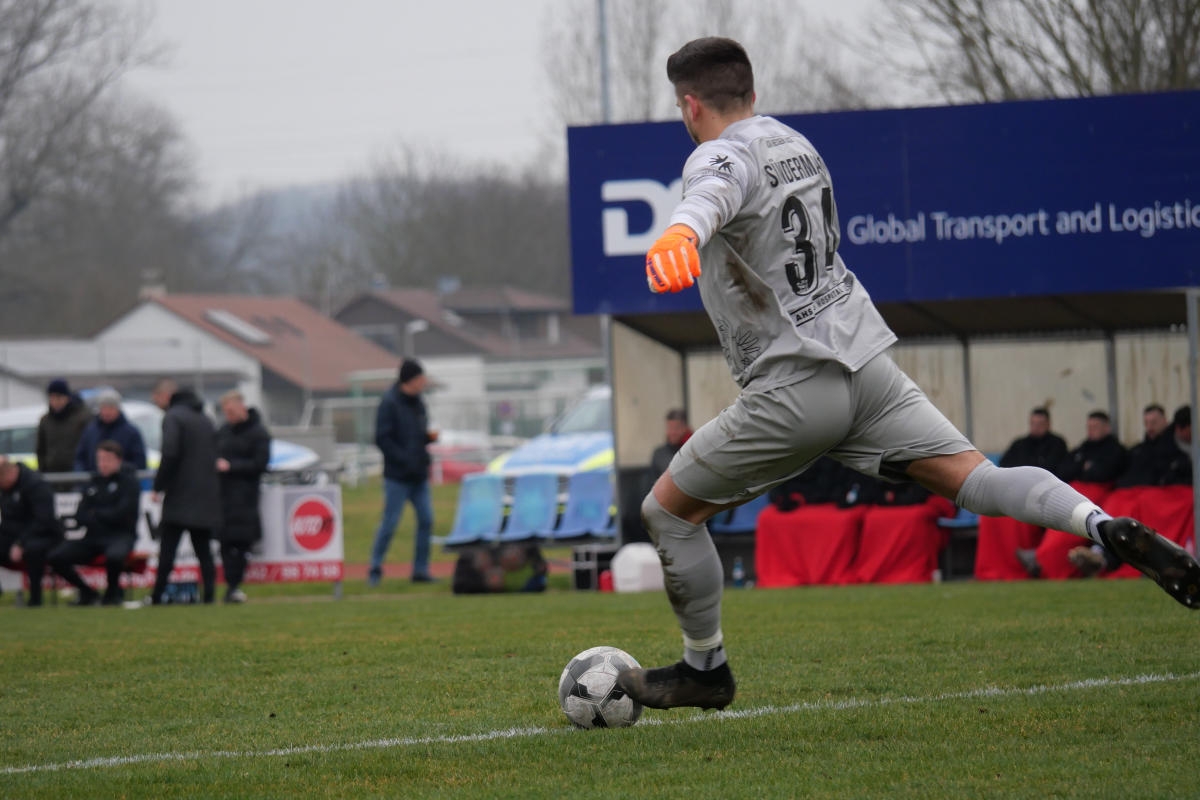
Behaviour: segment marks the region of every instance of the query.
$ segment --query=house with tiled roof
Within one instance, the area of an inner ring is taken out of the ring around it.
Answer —
[[[354,297],[333,315],[338,322],[395,353],[421,356],[478,355],[492,363],[552,359],[601,359],[600,329],[596,318],[572,316],[568,301],[508,287],[487,288],[474,287],[443,293],[422,289],[378,289]]]
[[[431,408],[447,418],[479,420],[464,425],[475,428],[485,425],[493,433],[535,434],[589,386],[604,382],[606,370],[598,318],[574,316],[566,300],[510,287],[464,287],[445,292],[414,288],[370,290],[349,300],[333,317],[343,325],[401,357],[407,354],[434,363],[441,370],[476,371],[483,396],[478,399],[439,397]]]
[[[352,331],[296,298],[213,294],[180,294],[149,297],[100,331],[92,340],[103,350],[129,350],[137,341],[156,351],[174,345],[176,357],[142,380],[148,383],[159,377],[169,377],[196,386],[211,401],[224,391],[236,387],[263,410],[272,424],[297,424],[308,401],[347,396],[353,391],[347,376],[362,371],[394,372],[398,362],[394,354]],[[131,386],[124,387],[136,394],[149,387]]]

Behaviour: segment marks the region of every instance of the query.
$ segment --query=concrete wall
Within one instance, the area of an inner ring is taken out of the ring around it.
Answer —
[[[966,395],[963,389],[964,381],[963,365],[964,355],[962,345],[956,340],[927,340],[929,341],[902,342],[893,347],[890,354],[900,368],[918,384],[934,404],[959,430],[966,431],[967,421]]]
[[[1028,340],[974,341],[970,347],[971,381],[975,444],[985,452],[1003,452],[1015,437],[1027,434],[1029,410],[1040,405],[1051,412],[1051,429],[1065,438],[1071,448],[1084,439],[1086,415],[1093,409],[1110,409],[1105,341],[1100,340],[1040,342]]]
[[[0,409],[17,408],[30,405],[46,405],[45,384],[39,386],[10,376],[0,376]]]
[[[1141,410],[1156,401],[1171,415],[1177,407],[1189,403],[1188,352],[1186,332],[1157,331],[1117,335],[1113,342],[1116,397],[1110,397],[1107,344],[1102,338],[1041,340],[1030,338],[981,339],[971,342],[969,351],[974,443],[985,452],[1002,452],[1014,438],[1026,434],[1028,413],[1036,405],[1050,409],[1053,429],[1073,447],[1084,439],[1086,415],[1095,408],[1115,412],[1116,435],[1128,445],[1142,438]],[[654,443],[661,439],[661,412],[679,398],[678,382],[686,380],[689,417],[694,428],[704,424],[737,396],[721,352],[708,349],[690,352],[683,361],[686,378],[675,378],[680,362],[678,353],[614,323],[614,361],[619,464],[623,466],[645,465]],[[951,422],[966,432],[967,414],[962,345],[951,339],[900,342],[890,353],[902,369],[913,378]]]
[[[684,406],[683,359],[679,353],[615,321],[611,327],[612,348],[615,458],[618,468],[648,466],[652,450],[664,441],[664,417],[668,408]]]
[[[1115,352],[1118,386],[1119,415],[1117,419],[1119,436],[1127,445],[1142,439],[1142,408],[1151,403],[1158,403],[1164,407],[1169,419],[1177,407],[1190,404],[1190,382],[1188,364],[1188,347],[1186,331],[1174,333],[1149,333],[1127,334],[1116,337]]]

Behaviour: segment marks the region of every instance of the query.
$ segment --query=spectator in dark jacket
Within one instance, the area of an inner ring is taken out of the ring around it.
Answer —
[[[1192,476],[1190,448],[1185,451],[1177,437],[1184,436],[1190,441],[1191,408],[1186,406],[1177,410],[1173,423],[1169,423],[1162,406],[1154,402],[1143,409],[1144,439],[1128,451],[1124,469],[1117,478],[1115,485],[1118,490],[1143,486],[1192,485]],[[1098,544],[1078,546],[1070,551],[1069,559],[1087,577],[1104,570],[1114,570],[1121,565],[1120,559]]]
[[[1077,485],[1081,483],[1112,485],[1125,468],[1128,453],[1113,434],[1109,414],[1097,409],[1089,414],[1086,421],[1086,439],[1067,455],[1057,471],[1063,481]],[[1017,559],[1031,577],[1038,578],[1048,574],[1054,577],[1065,577],[1061,571],[1061,541],[1079,541],[1069,534],[1051,531],[1046,534],[1038,548],[1019,548],[1016,553]],[[1073,559],[1070,552],[1088,550],[1088,545],[1080,544],[1066,552],[1067,560],[1073,563],[1085,556],[1078,555]],[[1088,491],[1079,485],[1081,491]]]
[[[1043,468],[1053,473],[1057,471],[1067,454],[1068,450],[1064,439],[1050,431],[1050,414],[1046,408],[1038,407],[1030,411],[1028,435],[1014,440],[1003,455],[1000,462],[1001,467],[1033,466]]]
[[[85,428],[93,416],[81,398],[71,393],[68,383],[63,378],[50,381],[47,390],[48,411],[39,420],[36,441],[36,453],[39,471],[46,473],[71,472],[74,468],[76,448]]]
[[[257,410],[246,406],[243,395],[236,390],[221,396],[221,409],[226,421],[217,432],[216,448],[218,457],[216,463],[220,486],[223,523],[218,534],[227,588],[224,600],[228,603],[244,603],[247,597],[240,587],[244,578],[248,553],[262,535],[259,507],[261,477],[267,470],[270,459],[271,438]]]
[[[437,437],[430,433],[426,408],[421,396],[428,382],[421,365],[414,359],[405,359],[399,369],[398,381],[384,393],[377,410],[375,441],[383,455],[385,500],[381,521],[375,535],[368,578],[370,585],[375,586],[381,581],[383,561],[406,502],[412,502],[417,522],[415,548],[411,577],[413,582],[429,582],[429,555],[433,518],[429,484],[430,458],[427,447]]]
[[[154,480],[153,489],[156,498],[162,497],[162,513],[159,527],[160,549],[155,585],[151,597],[152,604],[161,604],[184,530],[188,532],[200,567],[203,586],[203,603],[213,603],[215,590],[215,567],[210,546],[213,533],[221,524],[220,495],[216,466],[215,430],[212,421],[204,414],[202,401],[189,389],[179,389],[173,381],[165,379],[157,384],[151,395],[152,401],[166,412],[163,417],[161,461]]]
[[[1126,468],[1117,479],[1116,485],[1119,489],[1139,486],[1161,486],[1168,480],[1172,462],[1178,459],[1180,454],[1163,408],[1157,404],[1150,404],[1143,410],[1144,440],[1129,450]]]
[[[48,559],[53,569],[79,591],[75,605],[93,605],[102,598],[78,574],[75,565],[88,563],[98,555],[104,555],[107,578],[106,590],[102,599],[104,605],[118,605],[124,600],[124,593],[120,586],[120,575],[125,562],[135,543],[141,491],[140,483],[132,466],[123,462],[123,449],[117,441],[105,440],[97,446],[95,456],[97,466],[73,516],[75,523],[87,529],[83,539],[65,541],[50,552]]]
[[[1191,410],[1190,406],[1182,406],[1175,411],[1172,421],[1171,428],[1172,439],[1177,451],[1168,463],[1162,482],[1163,485],[1192,485]]]
[[[73,470],[79,472],[95,472],[97,468],[96,453],[98,445],[104,441],[114,441],[122,447],[124,462],[136,470],[147,469],[145,446],[140,430],[126,419],[121,409],[121,395],[114,390],[106,389],[98,394],[96,416],[87,424],[76,448]]]
[[[683,408],[673,408],[668,411],[665,418],[665,441],[653,451],[651,458],[651,483],[665,472],[674,456],[693,433],[688,423],[686,412]]]
[[[63,538],[62,527],[56,516],[54,494],[50,486],[39,473],[0,455],[0,565],[12,569],[23,562],[30,586],[29,607],[42,605],[42,587],[47,555]]]
[[[1058,471],[1059,477],[1066,482],[1077,481],[1102,484],[1114,482],[1124,469],[1128,453],[1113,434],[1109,414],[1098,410],[1089,414],[1086,423],[1087,438],[1066,456]]]

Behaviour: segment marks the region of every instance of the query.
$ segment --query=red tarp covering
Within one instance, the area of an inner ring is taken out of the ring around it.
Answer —
[[[842,584],[855,582],[852,563],[858,550],[865,508],[840,509],[834,504],[817,504],[783,512],[770,505],[760,513],[757,521],[755,554],[758,585],[764,587],[781,587],[814,584]]]
[[[1029,574],[1016,557],[1016,549],[1034,549],[1040,544],[1044,528],[1004,517],[990,517],[980,516],[974,576],[978,580],[1016,580],[1029,578]]]
[[[1115,490],[1104,503],[1105,511],[1114,516],[1133,516],[1172,541],[1189,549],[1193,549],[1194,512],[1192,487],[1182,486],[1133,487]],[[1124,565],[1104,577],[1141,577],[1140,572],[1131,566]]]
[[[1081,577],[1081,573],[1068,559],[1069,552],[1076,547],[1089,545],[1089,541],[1068,532],[1051,529],[1047,529],[1037,550],[1037,561],[1041,568],[1042,577],[1048,579],[1064,579]],[[1074,481],[1069,484],[1094,503],[1104,507],[1106,498],[1112,493],[1112,484]]]
[[[938,518],[954,515],[954,505],[941,497],[933,497],[923,504],[914,506],[881,506],[869,507],[863,522],[859,551],[854,563],[854,576],[858,583],[900,583],[929,582],[938,566],[938,555],[948,540],[948,533],[937,525]]]
[[[786,513],[770,506],[759,515],[756,536],[756,566],[759,586],[774,587],[822,584],[928,582],[937,566],[938,554],[947,541],[946,533],[936,525],[939,517],[953,515],[953,504],[940,498],[931,498],[927,503],[915,506],[870,506],[840,509],[831,504],[804,506]]]

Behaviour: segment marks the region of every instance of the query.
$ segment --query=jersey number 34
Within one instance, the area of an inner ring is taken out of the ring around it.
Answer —
[[[819,283],[817,250],[811,238],[812,228],[806,206],[798,196],[790,195],[783,204],[781,221],[784,234],[792,242],[794,258],[785,263],[785,273],[793,293],[799,296],[810,294]],[[833,229],[833,204],[831,187],[824,187],[821,191],[821,203],[823,215],[825,249],[823,255],[823,266],[827,269],[832,268],[836,247],[836,233]]]

